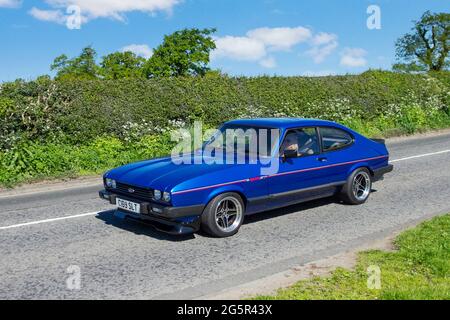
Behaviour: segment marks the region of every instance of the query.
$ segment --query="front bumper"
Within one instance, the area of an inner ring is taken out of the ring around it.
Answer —
[[[382,167],[378,169],[373,170],[373,182],[378,181],[383,179],[384,174],[388,173],[392,171],[393,171],[393,166],[392,164],[388,164],[387,166]]]
[[[139,200],[124,196],[106,190],[99,191],[99,198],[109,201],[112,204],[116,205],[116,198],[132,201],[140,204],[140,213],[129,212],[118,208],[117,211],[121,213],[125,218],[135,220],[148,222],[150,224],[158,230],[172,234],[186,234],[198,231],[200,228],[200,216],[204,210],[204,205],[199,205],[180,207],[164,206],[156,203]]]

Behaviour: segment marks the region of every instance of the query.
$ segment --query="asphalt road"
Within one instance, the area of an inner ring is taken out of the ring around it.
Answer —
[[[395,169],[384,181],[377,182],[368,202],[361,206],[347,206],[329,199],[312,202],[249,217],[236,236],[224,239],[215,239],[199,234],[182,238],[165,235],[139,223],[121,220],[112,215],[112,206],[98,199],[96,186],[18,196],[0,196],[0,298],[5,299],[72,299],[85,298],[128,299],[195,298],[279,272],[294,266],[341,252],[382,237],[415,221],[450,211],[450,133],[435,136],[410,139],[388,143]],[[79,290],[72,280],[78,267],[80,271]]]

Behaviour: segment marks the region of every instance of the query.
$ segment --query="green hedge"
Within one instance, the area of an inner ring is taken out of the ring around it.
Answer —
[[[434,75],[409,75],[378,71],[370,71],[359,75],[337,76],[315,78],[301,77],[267,77],[245,78],[212,77],[196,78],[173,78],[153,80],[71,81],[53,81],[45,78],[31,82],[18,81],[1,85],[0,95],[0,148],[10,147],[19,139],[47,141],[53,138],[66,139],[73,144],[79,144],[102,135],[114,136],[126,141],[136,135],[156,134],[175,124],[189,123],[198,119],[214,126],[224,121],[238,117],[275,116],[314,117],[344,122],[350,119],[359,119],[370,122],[381,116],[396,117],[404,106],[415,105],[426,110],[434,109],[449,113],[450,96],[449,89],[450,79],[448,72]]]
[[[126,143],[116,138],[110,137],[99,137],[90,142],[78,146],[55,142],[42,143],[24,142],[10,150],[0,154],[0,186],[12,186],[19,182],[50,177],[61,177],[97,174],[116,166],[140,160],[169,155],[173,144],[167,134],[156,136],[145,136],[132,143]]]
[[[450,127],[450,72],[418,75],[401,74],[383,71],[369,71],[359,75],[316,77],[246,77],[234,78],[218,76],[183,78],[108,80],[75,80],[55,81],[45,77],[29,82],[20,80],[0,85],[0,184],[6,184],[35,177],[56,175],[73,172],[77,174],[100,171],[125,162],[156,155],[171,148],[168,131],[176,127],[187,126],[195,120],[202,120],[207,127],[215,126],[229,119],[244,117],[311,117],[338,121],[355,129],[366,135],[383,136],[414,132],[436,128]],[[121,157],[101,157],[104,140],[110,142],[108,148],[120,153]],[[140,143],[144,143],[146,150],[157,150],[144,154],[135,148]]]

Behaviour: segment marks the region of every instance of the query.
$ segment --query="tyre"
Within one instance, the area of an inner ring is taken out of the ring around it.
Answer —
[[[341,191],[341,198],[345,203],[355,205],[364,203],[369,197],[372,185],[371,174],[367,168],[359,168],[354,170],[347,180]]]
[[[209,202],[204,211],[201,218],[202,230],[214,237],[227,237],[236,234],[242,224],[244,217],[244,204],[242,199],[237,193],[224,193],[217,196]]]

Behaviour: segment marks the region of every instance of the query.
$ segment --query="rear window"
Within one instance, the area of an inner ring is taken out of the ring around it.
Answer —
[[[353,142],[353,138],[350,134],[343,130],[335,128],[325,127],[320,127],[320,132],[322,139],[322,143],[323,151],[337,150],[349,145]]]

